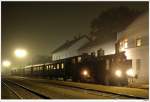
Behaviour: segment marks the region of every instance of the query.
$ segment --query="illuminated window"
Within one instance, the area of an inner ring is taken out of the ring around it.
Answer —
[[[125,39],[124,42],[124,48],[128,48],[128,39]]]
[[[125,39],[119,43],[119,51],[121,52],[125,51],[126,48],[128,48],[128,39]]]
[[[139,39],[136,39],[136,46],[138,47],[142,45],[142,41],[141,38],[137,38]]]
[[[81,62],[81,57],[78,57],[78,62]]]
[[[64,64],[62,62],[61,66],[62,70],[64,68]]]
[[[53,68],[53,65],[51,65],[51,68]]]
[[[57,69],[59,69],[59,64],[57,64]]]
[[[47,67],[47,71],[49,66],[45,66]]]
[[[98,53],[96,51],[95,56],[98,57]]]
[[[124,51],[123,41],[121,41],[119,46],[119,50],[120,52]]]

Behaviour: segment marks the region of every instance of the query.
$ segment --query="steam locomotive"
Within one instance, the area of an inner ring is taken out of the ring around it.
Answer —
[[[70,80],[76,82],[84,82],[101,84],[108,85],[119,85],[123,86],[128,84],[128,77],[126,73],[129,69],[131,66],[131,60],[127,60],[123,52],[118,54],[106,55],[101,56],[97,56],[85,54],[68,58],[50,62],[51,63],[40,64],[25,66],[24,68],[16,69],[12,70],[11,73],[13,75],[31,77],[39,77],[53,79],[62,80],[67,81],[65,80]]]

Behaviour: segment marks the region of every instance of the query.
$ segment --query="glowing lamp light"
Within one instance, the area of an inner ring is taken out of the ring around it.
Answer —
[[[19,58],[23,58],[27,55],[27,51],[23,49],[19,49],[15,50],[15,55]]]
[[[11,62],[7,60],[4,60],[6,61],[2,61],[4,62],[2,63],[4,67],[9,67],[11,64]]]
[[[84,70],[82,74],[85,76],[89,75],[88,74],[88,71],[86,70]]]
[[[126,73],[128,76],[133,77],[135,76],[135,74],[133,70],[134,69],[128,69]]]
[[[115,74],[117,77],[121,77],[122,76],[122,72],[120,70],[116,70]]]

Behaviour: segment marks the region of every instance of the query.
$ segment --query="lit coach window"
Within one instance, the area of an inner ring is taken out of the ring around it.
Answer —
[[[63,70],[64,68],[64,64],[62,62],[61,67]]]
[[[59,64],[57,64],[57,69],[59,69]]]
[[[79,57],[78,58],[78,62],[81,62],[81,59],[83,58]]]

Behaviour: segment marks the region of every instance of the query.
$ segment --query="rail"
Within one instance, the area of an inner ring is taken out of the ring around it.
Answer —
[[[9,80],[5,80],[20,87],[32,93],[33,94],[37,95],[38,96],[42,98],[40,99],[51,99],[51,98],[42,94],[31,89],[17,83],[13,82]],[[14,94],[15,92],[15,96],[16,95],[21,99],[23,99],[23,97],[22,97],[7,85],[7,88],[8,86],[10,90],[11,89],[11,92],[12,90]],[[6,85],[6,84],[5,83],[5,85]]]

